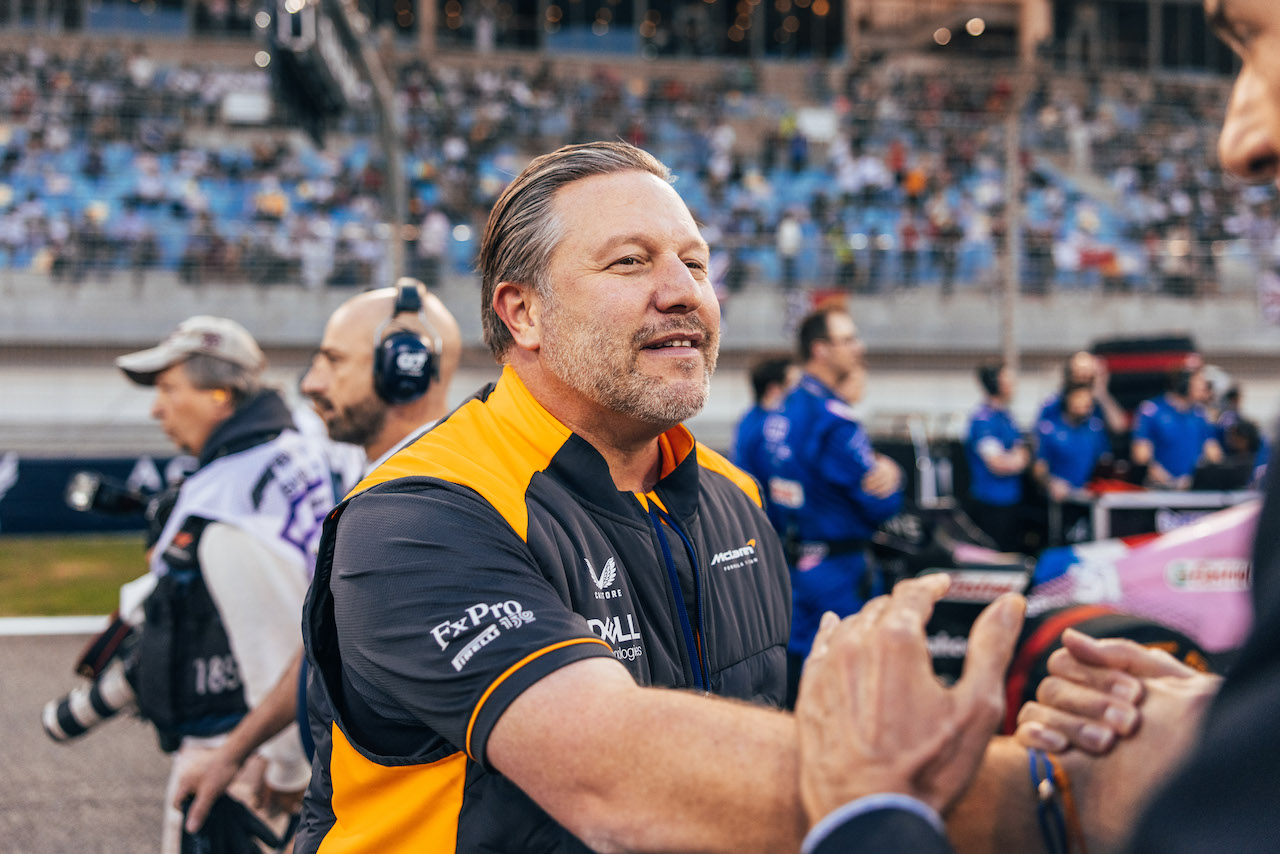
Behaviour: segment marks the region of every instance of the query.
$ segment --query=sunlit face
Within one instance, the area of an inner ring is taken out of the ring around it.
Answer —
[[[372,372],[375,328],[343,309],[339,309],[327,324],[322,342],[301,382],[301,392],[311,400],[313,408],[325,423],[331,439],[366,446],[378,437],[386,421],[387,405],[373,391]]]
[[[841,311],[834,311],[827,316],[827,336],[816,345],[822,347],[821,357],[826,366],[841,385],[856,370],[862,366],[866,348],[859,336],[857,328],[851,316]]]
[[[1078,352],[1071,357],[1068,363],[1068,371],[1071,382],[1076,383],[1093,383],[1097,369],[1095,357],[1086,352]]]
[[[864,364],[860,363],[853,367],[841,382],[837,391],[838,396],[850,405],[855,405],[863,399],[865,391],[866,379],[866,370]]]
[[[166,436],[183,452],[198,456],[216,427],[229,417],[235,410],[225,389],[198,389],[191,383],[184,364],[180,363],[168,368],[156,376],[155,395],[150,415],[159,422]]]
[[[670,185],[651,174],[637,171],[589,177],[566,185],[557,192],[555,206],[563,234],[548,264],[549,293],[543,298],[539,355],[546,369],[587,405],[666,429],[700,412],[706,401],[719,345],[719,306],[707,274],[710,253],[687,207]]]
[[[1007,367],[1002,367],[998,374],[997,383],[999,397],[1003,400],[1007,401],[1012,399],[1016,384],[1016,375],[1014,371]]]
[[[1209,384],[1202,371],[1195,371],[1190,375],[1187,386],[1188,392],[1187,396],[1190,401],[1197,403],[1204,403],[1209,401],[1211,397]]]
[[[1087,388],[1075,388],[1070,391],[1063,400],[1064,411],[1068,418],[1075,422],[1080,422],[1092,413],[1094,406],[1094,400],[1091,390]]]
[[[1274,0],[1205,0],[1205,11],[1210,24],[1222,39],[1242,59],[1242,66],[1233,87],[1219,143],[1219,153],[1224,168],[1247,180],[1255,182],[1276,181],[1280,162],[1280,9]]]

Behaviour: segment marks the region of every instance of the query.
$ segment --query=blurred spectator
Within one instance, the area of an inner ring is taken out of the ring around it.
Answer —
[[[452,231],[452,226],[447,215],[438,207],[432,206],[427,212],[420,226],[416,248],[419,267],[419,277],[429,289],[438,287]]]
[[[797,284],[799,255],[804,243],[804,236],[800,219],[794,211],[788,209],[776,225],[776,245],[781,271],[781,285],[784,291],[794,290]]]

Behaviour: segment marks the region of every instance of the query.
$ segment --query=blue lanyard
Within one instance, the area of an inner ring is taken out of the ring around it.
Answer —
[[[705,691],[710,692],[709,679],[704,672],[705,633],[703,629],[700,575],[697,568],[697,558],[691,543],[671,517],[650,500],[649,507],[650,519],[661,545],[664,560],[674,597],[684,639],[691,663],[695,683]],[[688,553],[694,581],[696,616],[700,634],[695,638],[669,544],[664,529],[667,525],[678,534]],[[697,642],[700,638],[703,642],[702,646]]]

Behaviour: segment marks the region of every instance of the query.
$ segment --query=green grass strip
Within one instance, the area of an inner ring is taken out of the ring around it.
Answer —
[[[146,571],[143,534],[139,533],[99,534],[0,536],[0,616],[66,616],[107,614],[118,608],[118,590],[120,585],[141,575]]]

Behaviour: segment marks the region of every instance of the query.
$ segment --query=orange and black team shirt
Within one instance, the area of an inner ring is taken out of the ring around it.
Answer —
[[[774,705],[783,701],[791,601],[786,564],[753,480],[677,426],[662,437],[663,471],[655,490],[643,495],[617,491],[599,452],[541,408],[509,367],[500,378],[374,472],[329,516],[304,617],[304,636],[313,671],[309,693],[318,754],[296,849],[301,854],[363,852],[586,852],[586,848],[508,780],[486,766],[486,741],[499,716],[522,691],[559,667],[588,657],[611,656],[625,665],[640,685],[704,689],[716,694]]]

